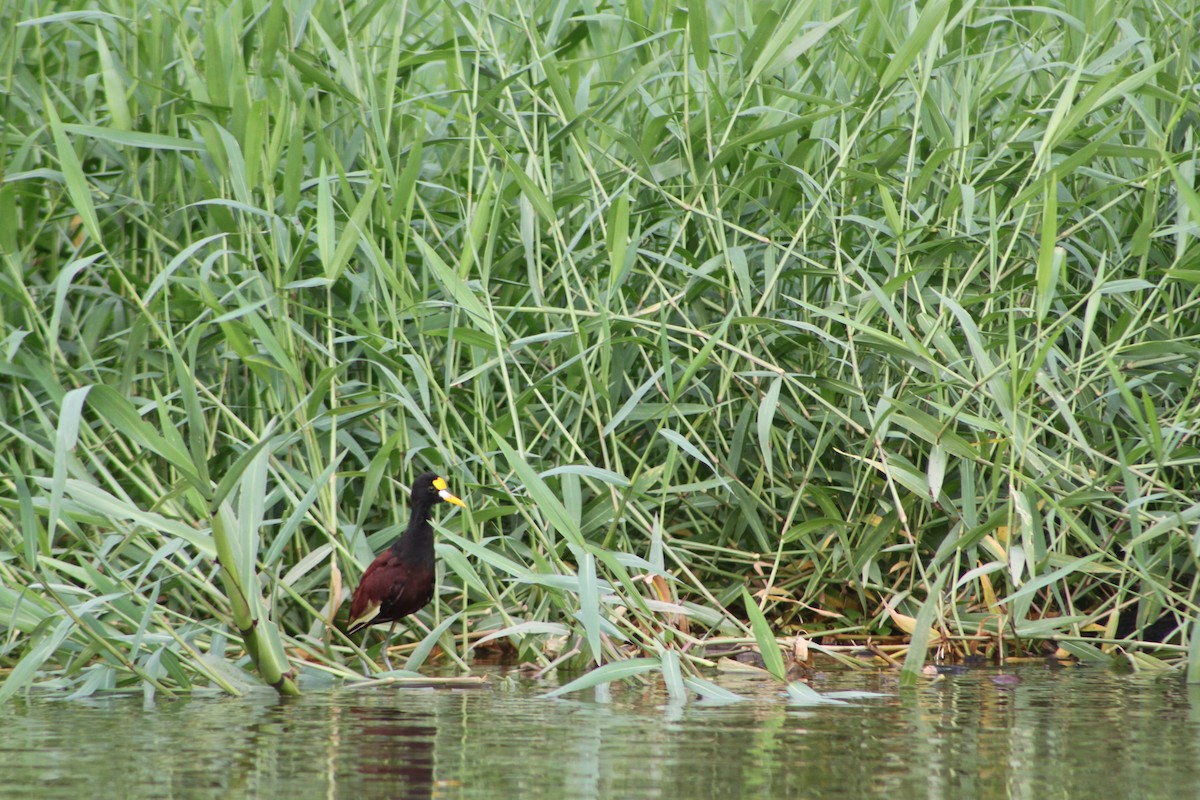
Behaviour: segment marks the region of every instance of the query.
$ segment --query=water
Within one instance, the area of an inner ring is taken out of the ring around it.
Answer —
[[[837,706],[794,707],[773,683],[739,676],[724,676],[724,686],[753,696],[753,702],[731,705],[671,704],[655,689],[613,690],[611,699],[545,700],[536,695],[546,689],[497,672],[490,690],[369,689],[309,693],[295,702],[267,697],[165,702],[146,709],[135,699],[68,701],[32,697],[0,707],[0,796],[28,798],[109,796],[130,798],[209,797],[350,798],[810,798],[1183,798],[1197,796],[1200,785],[1200,693],[1175,678],[1123,677],[1100,669],[1028,667],[1006,673],[1018,681],[1012,685],[996,684],[994,670],[971,671],[913,690],[900,690],[890,675],[836,672],[818,676],[813,685],[820,691],[855,689],[889,692],[888,696]]]

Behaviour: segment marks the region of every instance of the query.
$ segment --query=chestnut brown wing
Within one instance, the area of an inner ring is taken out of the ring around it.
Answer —
[[[364,572],[361,580],[352,597],[348,633],[352,633],[369,625],[395,621],[420,609],[432,599],[434,579],[433,568],[416,565],[401,558],[390,549],[377,556]]]

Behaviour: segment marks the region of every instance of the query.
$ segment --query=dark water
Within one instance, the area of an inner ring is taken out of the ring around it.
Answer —
[[[1015,685],[996,685],[994,671],[973,671],[913,690],[899,690],[887,675],[830,672],[813,681],[819,691],[854,689],[889,692],[888,696],[835,706],[796,707],[771,683],[745,678],[722,678],[724,686],[754,696],[752,702],[731,705],[671,704],[655,690],[614,690],[610,699],[541,700],[539,687],[497,673],[489,690],[425,690],[382,688],[309,693],[298,701],[280,702],[271,697],[175,702],[144,708],[138,699],[71,701],[23,698],[0,709],[0,797],[497,798],[1030,798],[1188,798],[1200,796],[1200,694],[1178,679],[1119,676],[1101,669],[1028,667],[1006,673],[1017,678]]]

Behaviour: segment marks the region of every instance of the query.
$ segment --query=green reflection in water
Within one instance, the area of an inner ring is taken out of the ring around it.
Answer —
[[[298,700],[195,700],[144,708],[137,701],[19,701],[0,710],[0,796],[241,797],[733,798],[906,797],[939,798],[1192,797],[1200,783],[1200,698],[1177,679],[1128,678],[1086,669],[1023,668],[1015,686],[996,686],[989,671],[973,671],[909,692],[900,692],[886,676],[833,672],[817,680],[816,688],[886,690],[889,696],[848,705],[794,709],[772,685],[745,679],[729,688],[754,695],[754,702],[726,706],[671,705],[658,692],[617,691],[612,702],[540,699],[536,688],[501,679],[496,690],[449,691],[379,689],[308,694]]]

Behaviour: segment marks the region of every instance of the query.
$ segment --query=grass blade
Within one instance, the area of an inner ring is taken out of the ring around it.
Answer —
[[[753,634],[758,645],[766,668],[770,674],[778,680],[785,681],[786,671],[781,651],[773,632],[763,613],[747,590],[743,588],[742,597]]]

